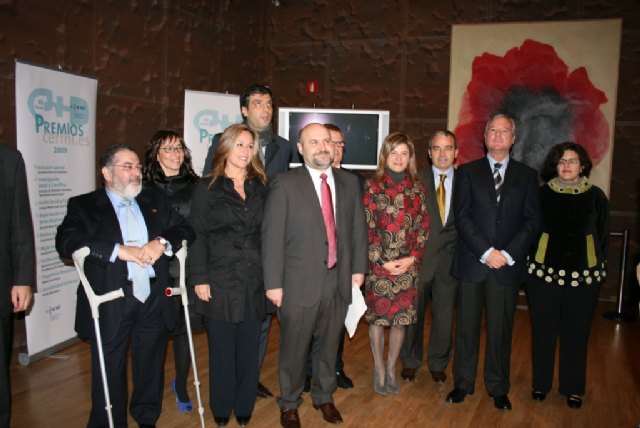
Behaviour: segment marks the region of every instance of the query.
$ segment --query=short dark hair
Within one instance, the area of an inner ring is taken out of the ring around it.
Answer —
[[[543,181],[547,182],[557,176],[557,166],[559,161],[567,150],[573,151],[577,153],[579,158],[581,169],[580,176],[588,177],[593,165],[591,160],[586,150],[579,144],[572,142],[564,142],[555,145],[551,148],[544,162],[540,175]]]
[[[342,133],[341,129],[337,126],[331,123],[325,123],[324,126],[327,129],[331,131],[338,132]]]
[[[431,136],[429,140],[428,147],[430,149],[432,149],[432,144],[434,139],[439,136],[443,136],[448,137],[452,139],[454,143],[454,148],[458,149],[457,138],[454,133],[448,130],[436,130]]]
[[[244,107],[249,108],[249,100],[251,95],[260,94],[267,94],[273,99],[273,95],[270,87],[264,84],[254,84],[244,89],[239,98],[240,100],[240,108]]]
[[[116,144],[109,147],[101,154],[99,162],[100,168],[104,167],[109,166],[113,163],[113,159],[116,154],[121,151],[130,151],[135,153],[132,147],[126,144]]]

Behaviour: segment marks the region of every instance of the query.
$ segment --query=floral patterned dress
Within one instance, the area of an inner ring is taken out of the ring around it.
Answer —
[[[414,183],[407,174],[402,181],[397,183],[385,173],[381,182],[367,180],[363,197],[368,231],[370,272],[365,280],[365,300],[368,307],[364,317],[368,323],[385,326],[414,324],[417,320],[417,296],[416,281],[428,234],[430,223],[425,197],[426,187],[420,182]],[[382,266],[386,262],[410,256],[415,257],[416,261],[405,274],[394,276]]]

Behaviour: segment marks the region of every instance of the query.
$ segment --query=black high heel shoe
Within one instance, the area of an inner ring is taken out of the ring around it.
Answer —
[[[540,402],[544,401],[546,398],[547,394],[548,393],[535,390],[533,390],[531,395],[533,400]]]
[[[582,405],[582,401],[580,397],[576,395],[569,395],[566,400],[568,407],[575,409],[580,409]]]

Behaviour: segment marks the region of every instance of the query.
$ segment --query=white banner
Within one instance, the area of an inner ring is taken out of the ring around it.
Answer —
[[[76,301],[76,291],[79,281],[75,268],[62,264],[55,248],[55,237],[57,228],[66,213],[66,208],[69,197],[95,190],[95,136],[97,80],[28,64],[15,62],[17,147],[22,153],[25,161],[35,236],[37,267],[37,292],[34,298],[34,304],[26,318],[27,344],[29,356],[40,353],[76,336],[74,329]]]
[[[227,127],[233,124],[242,122],[243,118],[240,112],[239,95],[185,90],[184,137],[187,146],[191,151],[194,171],[202,176],[203,169],[207,153],[214,135],[221,132]]]

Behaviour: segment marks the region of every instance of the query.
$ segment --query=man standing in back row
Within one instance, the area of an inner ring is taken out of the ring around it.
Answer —
[[[276,174],[288,172],[291,155],[291,147],[289,141],[274,133],[272,129],[273,103],[272,91],[268,86],[255,84],[246,88],[240,96],[240,102],[241,112],[245,122],[249,127],[259,135],[260,153],[268,180],[272,179]],[[264,360],[272,316],[274,310],[272,305],[268,302],[267,317],[262,321],[257,363],[260,369]],[[211,172],[212,163],[222,133],[214,136],[205,161],[203,176]],[[273,397],[272,392],[259,381],[257,389],[257,396],[261,398]]]
[[[526,278],[526,254],[541,227],[537,171],[509,157],[510,150],[515,141],[515,121],[505,114],[496,114],[487,123],[484,134],[487,156],[459,167],[456,176],[453,208],[458,236],[458,240],[450,273],[460,280],[458,299],[458,317],[453,371],[455,388],[446,396],[446,402],[459,403],[474,392],[480,341],[480,332],[483,303],[486,303],[486,315],[487,337],[484,364],[485,387],[499,410],[511,410],[512,406],[508,397],[511,347],[513,323],[520,285]]]
[[[321,124],[314,123],[305,126],[300,133],[298,147],[305,164],[285,174],[280,174],[271,181],[264,213],[262,234],[264,279],[267,296],[279,309],[280,333],[279,374],[281,393],[278,402],[281,413],[281,425],[285,428],[300,428],[298,410],[304,385],[307,356],[312,340],[317,342],[317,364],[314,363],[312,398],[314,408],[319,409],[327,422],[337,424],[343,421],[332,400],[336,385],[335,365],[339,337],[352,296],[352,288],[362,285],[367,265],[367,237],[362,199],[356,176],[331,167],[334,156],[334,146],[328,130]]]
[[[432,318],[428,350],[428,366],[433,382],[442,383],[446,381],[446,370],[452,350],[452,331],[458,283],[449,273],[457,238],[452,207],[455,170],[453,166],[458,152],[456,136],[448,130],[441,130],[434,133],[430,139],[428,152],[433,166],[420,171],[420,176],[427,189],[426,201],[431,221],[428,243],[425,247],[425,252],[419,272],[418,293],[418,320],[416,324],[407,326],[403,344],[400,353],[403,369],[400,376],[407,382],[413,381],[423,358],[423,334],[426,305],[431,296]]]

